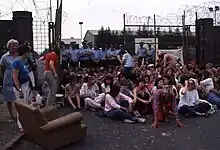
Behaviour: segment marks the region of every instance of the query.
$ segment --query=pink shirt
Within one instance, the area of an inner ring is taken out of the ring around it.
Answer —
[[[133,101],[131,98],[121,93],[119,93],[119,94],[116,98],[115,100],[111,95],[107,94],[106,96],[105,103],[105,112],[107,112],[113,109],[120,109],[120,105],[115,102],[118,101],[129,101],[127,102],[132,103]]]
[[[124,94],[120,92],[118,96],[116,98],[117,101],[128,101],[129,103],[133,103],[133,100],[131,98]]]

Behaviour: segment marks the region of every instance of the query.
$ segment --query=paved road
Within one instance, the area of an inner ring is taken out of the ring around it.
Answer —
[[[220,113],[217,113],[212,116],[208,118],[200,118],[182,119],[186,126],[186,128],[182,129],[174,127],[175,122],[173,121],[165,124],[161,124],[160,128],[156,129],[150,128],[150,123],[151,125],[152,121],[149,117],[147,123],[143,125],[139,124],[127,124],[110,120],[106,118],[101,118],[95,115],[88,112],[84,112],[85,123],[87,124],[88,128],[86,139],[82,142],[63,148],[65,150],[130,150],[146,150],[144,149],[153,150],[219,150],[220,144],[220,133],[219,129],[220,125]],[[44,150],[38,146],[34,143],[29,141],[22,141],[16,148],[16,150]],[[163,136],[162,133],[170,133],[170,136]],[[68,113],[67,109],[60,111]],[[4,130],[0,126],[0,131]],[[11,128],[9,125],[7,128]],[[0,140],[2,139],[0,135]]]

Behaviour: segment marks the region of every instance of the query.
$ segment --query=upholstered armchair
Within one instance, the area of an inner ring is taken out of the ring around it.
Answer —
[[[83,118],[82,114],[77,112],[69,114],[69,115],[61,117],[58,117],[58,115],[56,107],[54,106],[49,107],[41,109],[38,109],[30,105],[18,102],[15,102],[15,105],[18,112],[20,121],[24,130],[24,132],[25,136],[32,140],[46,149],[51,150],[57,149],[75,142],[83,140],[86,134],[86,130],[87,128],[83,123]]]

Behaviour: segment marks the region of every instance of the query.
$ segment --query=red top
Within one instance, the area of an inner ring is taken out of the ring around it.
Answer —
[[[44,57],[45,63],[45,71],[52,71],[50,67],[50,61],[53,61],[54,63],[54,67],[56,71],[56,68],[57,56],[55,52],[49,52],[51,53],[47,53]]]

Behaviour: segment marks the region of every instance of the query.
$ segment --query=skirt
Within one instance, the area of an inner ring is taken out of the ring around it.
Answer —
[[[13,85],[3,85],[3,98],[4,102],[12,102],[16,100],[16,95],[15,97],[14,89]]]

